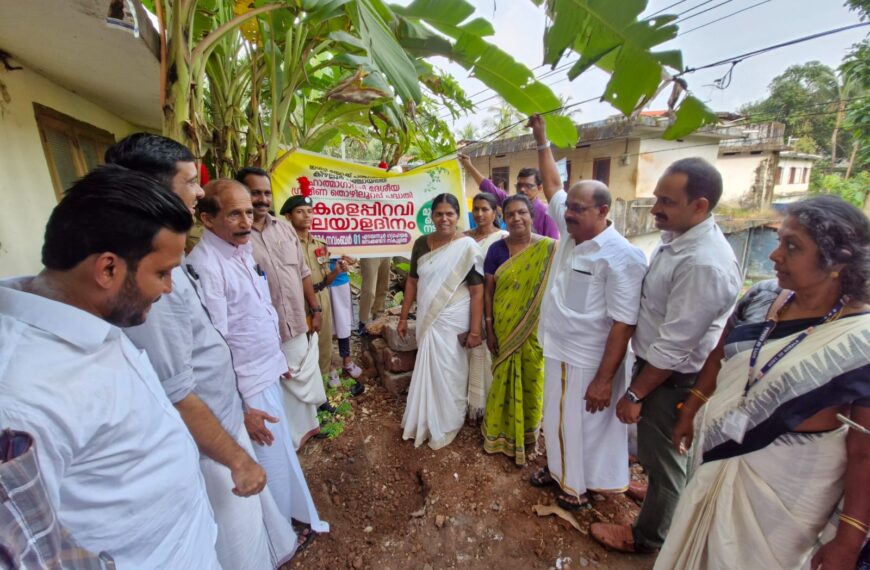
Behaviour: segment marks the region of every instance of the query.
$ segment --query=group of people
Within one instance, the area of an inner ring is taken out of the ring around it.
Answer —
[[[468,419],[479,423],[486,452],[504,454],[522,466],[533,454],[542,427],[547,465],[530,476],[531,485],[555,488],[558,505],[574,511],[589,501],[588,493],[626,493],[643,503],[634,525],[592,524],[591,536],[610,549],[628,552],[659,552],[656,569],[753,568],[854,568],[869,535],[870,494],[866,493],[870,463],[870,289],[870,227],[864,213],[840,199],[826,194],[792,204],[780,227],[778,247],[770,254],[778,279],[753,286],[735,307],[743,282],[737,259],[711,213],[722,195],[722,175],[702,158],[674,161],[659,179],[651,212],[662,235],[650,261],[607,220],[612,201],[608,186],[596,180],[581,180],[565,191],[540,116],[530,118],[540,166],[519,171],[515,195],[509,195],[483,176],[465,155],[460,160],[482,190],[473,200],[474,230],[458,231],[459,203],[447,193],[432,202],[434,232],[415,241],[398,332],[407,335],[409,311],[416,299],[417,358],[402,423],[404,438],[438,449],[450,443]],[[646,486],[629,480],[628,428],[637,423],[637,456],[649,479]],[[496,219],[500,207],[508,231]]]
[[[722,193],[721,175],[698,157],[674,162],[655,187],[652,214],[663,236],[650,261],[607,220],[613,198],[604,183],[585,179],[564,190],[541,117],[530,118],[540,168],[521,170],[513,196],[497,188],[460,156],[482,191],[473,200],[474,230],[459,232],[460,203],[449,193],[432,200],[433,232],[414,242],[397,333],[415,334],[418,350],[402,423],[404,438],[438,449],[450,444],[469,418],[479,427],[485,451],[525,465],[535,453],[542,428],[547,462],[529,478],[533,485],[553,488],[563,509],[581,509],[590,493],[629,493],[643,502],[634,526],[594,523],[590,534],[609,548],[631,552],[660,551],[656,569],[797,568],[810,559],[813,570],[854,568],[867,538],[870,507],[866,473],[870,472],[870,290],[870,226],[863,212],[830,195],[794,203],[780,225],[778,247],[771,253],[778,279],[753,286],[735,306],[742,283],[739,264],[711,213]],[[337,336],[343,373],[360,376],[348,350],[352,319],[346,273],[353,259],[331,256],[325,243],[311,235],[312,200],[292,195],[274,216],[270,175],[257,167],[200,187],[194,156],[178,142],[139,132],[110,147],[103,165],[73,184],[48,218],[39,275],[0,281],[0,485],[4,556],[21,565],[60,556],[82,568],[277,568],[329,527],[319,516],[295,452],[318,431],[317,411],[327,402],[323,378],[334,376],[332,336]],[[383,301],[383,259],[362,265],[371,285],[362,302],[361,331]],[[649,477],[645,488],[629,479],[628,426],[637,423],[639,460]],[[184,248],[195,215],[205,228],[191,252]]]
[[[215,568],[260,570],[279,567],[330,527],[319,516],[295,452],[319,430],[317,411],[328,405],[323,378],[332,372],[332,327],[337,326],[344,373],[355,379],[361,372],[349,357],[350,288],[329,289],[354,260],[342,257],[332,261],[326,244],[310,235],[312,199],[295,195],[280,207],[281,222],[272,214],[272,184],[266,171],[246,167],[232,180],[215,180],[201,188],[195,158],[185,146],[161,136],[137,132],[107,149],[104,165],[72,184],[50,216],[42,251],[43,271],[36,276],[0,281],[0,426],[3,430],[0,479],[5,508],[0,513],[4,536],[1,558],[14,566],[56,567],[60,560],[75,560],[75,568]],[[190,252],[184,249],[195,216],[205,227]]]

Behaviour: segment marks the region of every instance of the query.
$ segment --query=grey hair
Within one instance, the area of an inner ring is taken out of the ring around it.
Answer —
[[[870,299],[870,237],[870,222],[865,214],[856,207],[833,195],[822,195],[800,200],[787,209],[787,215],[794,217],[818,247],[821,269],[827,269],[837,264],[844,264],[839,276],[841,293],[852,302],[867,303]]]

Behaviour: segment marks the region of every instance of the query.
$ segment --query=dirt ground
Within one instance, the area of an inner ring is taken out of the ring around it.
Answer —
[[[400,423],[404,405],[375,382],[366,381],[366,393],[353,401],[354,416],[346,422],[346,431],[335,440],[311,440],[300,452],[300,460],[322,518],[331,524],[331,533],[317,537],[307,550],[296,557],[286,568],[412,570],[455,568],[482,569],[577,569],[586,567],[611,570],[650,569],[655,561],[651,556],[610,553],[566,522],[554,516],[538,517],[532,510],[533,505],[554,503],[553,492],[532,487],[527,480],[537,467],[536,463],[520,469],[504,456],[489,456],[483,452],[479,430],[466,425],[452,444],[436,452],[425,446],[415,449],[411,441],[402,441]],[[593,495],[592,508],[580,511],[577,518],[584,532],[596,520],[630,522],[639,506],[623,495],[607,497]]]

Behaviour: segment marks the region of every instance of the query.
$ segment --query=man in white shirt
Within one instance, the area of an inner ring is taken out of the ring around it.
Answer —
[[[638,358],[630,387],[617,404],[617,415],[624,423],[638,423],[638,457],[649,478],[648,490],[639,516],[633,527],[598,523],[592,525],[591,535],[608,547],[625,551],[654,551],[662,546],[687,476],[687,458],[673,448],[671,436],[677,417],[677,405],[684,401],[707,357],[717,342],[741,286],[741,273],[732,249],[713,219],[712,211],[722,194],[722,180],[718,170],[701,158],[686,158],[671,164],[660,179],[654,192],[657,201],[651,211],[657,227],[663,230],[661,243],[656,249],[644,281],[637,327],[632,343]]]
[[[539,335],[545,358],[544,428],[548,465],[531,478],[532,484],[540,486],[556,483],[563,491],[556,499],[562,507],[575,510],[588,501],[587,489],[603,492],[624,492],[629,483],[627,427],[616,418],[615,403],[626,387],[627,375],[624,364],[627,347],[635,326],[646,262],[644,254],[619,233],[607,218],[612,197],[606,185],[594,180],[579,181],[565,193],[555,161],[547,143],[544,120],[536,115],[529,120],[539,149],[539,164],[549,205],[550,215],[559,227],[561,240],[542,304]]]
[[[202,299],[213,323],[229,345],[241,395],[246,409],[264,412],[257,424],[248,426],[258,460],[267,472],[269,489],[283,516],[310,524],[314,532],[327,532],[330,525],[320,520],[296,455],[284,408],[282,391],[278,381],[288,373],[288,363],[281,349],[277,315],[273,306],[265,275],[252,256],[251,232],[253,220],[253,208],[250,194],[245,186],[235,180],[214,180],[205,187],[205,195],[199,202],[197,208],[206,231],[186,260],[198,275],[203,294]]]
[[[216,529],[199,468],[197,447],[174,407],[170,404],[146,355],[134,347],[118,327],[142,324],[153,302],[171,290],[171,272],[179,263],[192,218],[182,201],[148,176],[116,166],[99,167],[74,184],[52,213],[46,228],[42,257],[45,269],[37,276],[8,280],[0,284],[0,427],[33,433],[40,468],[48,495],[60,521],[86,549],[109,552],[119,568],[154,570],[190,568],[220,569],[215,550]]]
[[[125,333],[136,346],[146,351],[170,400],[179,412],[201,451],[200,465],[218,528],[217,554],[224,569],[257,570],[279,567],[294,554],[296,539],[290,521],[282,516],[266,485],[266,472],[253,459],[254,451],[243,421],[243,411],[228,345],[212,324],[200,300],[197,282],[187,271],[184,258],[181,265],[172,270],[173,290],[153,304],[145,324],[125,329]],[[192,215],[195,204],[203,195],[193,154],[186,147],[168,138],[148,133],[134,133],[107,149],[105,162],[125,166],[153,177],[182,199]],[[248,421],[256,421],[258,412],[250,411]]]

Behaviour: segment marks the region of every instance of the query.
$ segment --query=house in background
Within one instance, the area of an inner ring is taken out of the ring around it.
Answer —
[[[722,172],[724,184],[722,204],[727,207],[761,211],[796,200],[808,193],[810,172],[820,156],[795,152],[786,143],[784,137],[785,125],[777,122],[748,126],[742,138],[721,140],[716,167]]]
[[[614,199],[611,216],[618,230],[649,255],[660,237],[649,212],[654,202],[653,192],[658,179],[670,163],[682,158],[699,156],[715,164],[721,140],[743,136],[743,128],[704,127],[682,140],[667,141],[660,138],[667,125],[667,118],[663,113],[650,112],[641,115],[633,122],[621,117],[602,121],[578,125],[578,143],[571,149],[552,148],[556,161],[565,160],[567,175],[566,187],[582,179],[596,179],[608,184]],[[472,158],[474,166],[497,184],[504,182],[512,190],[518,170],[528,166],[537,167],[537,150],[531,134],[472,146],[462,151]],[[478,190],[471,176],[466,176],[465,186],[466,196],[472,197]]]
[[[29,0],[25,2],[4,2],[0,22],[0,49],[4,54],[0,67],[0,119],[0,198],[7,207],[0,209],[0,277],[33,273],[41,269],[40,254],[45,223],[65,188],[101,161],[106,147],[130,133],[143,130],[160,131],[162,120],[159,93],[159,46],[157,34],[139,2],[124,3],[136,9],[136,14],[128,14],[137,26],[113,25],[107,22],[111,2],[103,0]],[[138,27],[138,35],[134,34],[130,27]]]
[[[802,153],[789,150],[780,152],[780,156],[773,189],[773,206],[778,209],[807,195],[809,188],[810,175],[814,164],[823,158],[818,155]]]

